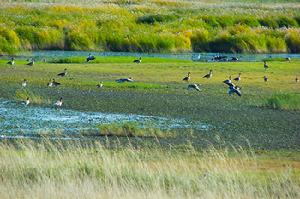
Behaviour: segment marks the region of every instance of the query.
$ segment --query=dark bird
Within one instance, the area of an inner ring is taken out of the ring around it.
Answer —
[[[130,76],[129,78],[122,78],[115,81],[118,83],[131,82],[133,82],[133,80]]]
[[[231,85],[230,87],[229,85],[228,95],[231,95],[235,93],[239,96],[241,97],[241,94],[242,96],[240,89],[241,91],[241,88],[237,86],[233,85]]]
[[[268,81],[268,77],[266,76],[262,77],[264,78],[264,82],[267,82]]]
[[[15,60],[13,56],[10,60],[10,61],[7,62],[7,64],[12,65],[16,64],[15,63],[15,61],[13,60]]]
[[[31,62],[30,60],[26,65],[31,66],[33,66],[35,62],[33,58],[31,58]]]
[[[104,84],[103,86],[103,82],[101,82],[95,86],[97,86],[97,88],[103,88]]]
[[[62,96],[60,99],[56,101],[57,102],[53,104],[57,107],[61,107],[63,103],[63,102],[62,98],[63,100]]]
[[[236,81],[240,81],[241,79],[241,73],[239,73],[239,75],[235,78],[233,79]]]
[[[231,75],[227,78],[229,79],[224,80],[223,83],[228,84],[230,84],[232,82],[231,79]]]
[[[27,81],[25,78],[22,83],[22,87],[26,88],[24,87],[26,87],[28,82]]]
[[[55,87],[61,85],[61,83],[55,81],[55,79],[52,79],[52,82],[50,79],[50,81],[47,85],[50,87]]]
[[[140,58],[133,61],[133,62],[138,64],[142,62],[142,58],[140,56]]]
[[[209,73],[202,77],[205,78],[210,79],[212,76],[212,70],[210,70]]]
[[[264,61],[264,68],[266,71],[269,67],[266,61]]]
[[[187,81],[187,83],[190,79],[190,72],[188,72],[187,76],[182,79],[183,81]]]
[[[188,89],[194,89],[198,91],[201,91],[200,87],[199,89],[200,84],[190,84],[189,86],[188,84]]]
[[[292,58],[288,57],[287,56],[286,61],[290,62],[292,60],[290,59]]]
[[[297,76],[296,75],[295,82],[298,83],[299,81],[299,80]]]
[[[64,71],[56,75],[59,76],[63,77],[67,75],[67,69],[65,67]]]
[[[90,52],[87,58],[86,57],[86,62],[88,62],[94,60],[95,60],[95,56],[91,55],[91,54]]]

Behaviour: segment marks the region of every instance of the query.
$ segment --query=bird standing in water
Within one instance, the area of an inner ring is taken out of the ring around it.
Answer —
[[[28,96],[24,103],[26,107],[27,106],[31,103],[30,102],[29,97]]]
[[[60,99],[55,102],[57,103],[53,104],[57,107],[61,107],[63,103],[63,100],[62,99],[64,98],[60,97]]]

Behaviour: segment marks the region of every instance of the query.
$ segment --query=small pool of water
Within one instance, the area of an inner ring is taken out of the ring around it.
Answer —
[[[75,134],[85,132],[93,132],[98,131],[97,126],[101,124],[108,124],[114,122],[136,122],[142,127],[150,124],[156,128],[165,129],[187,129],[208,130],[211,126],[200,122],[191,122],[184,119],[173,119],[161,117],[147,116],[131,114],[120,114],[96,112],[84,112],[72,110],[60,109],[31,106],[26,106],[19,102],[3,100],[0,100],[0,138],[8,138],[13,135],[17,138],[29,135],[48,133],[54,133],[59,132],[69,134]]]

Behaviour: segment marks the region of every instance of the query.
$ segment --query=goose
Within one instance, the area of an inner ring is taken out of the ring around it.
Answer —
[[[24,103],[26,107],[27,106],[31,103],[30,102],[29,97],[28,96]]]
[[[189,86],[188,84],[188,89],[194,89],[198,91],[201,91],[200,87],[199,89],[200,84],[190,84]]]
[[[13,56],[10,60],[10,61],[7,62],[7,64],[12,65],[16,64],[15,63],[15,61],[13,60],[15,60]]]
[[[299,81],[299,80],[297,76],[296,75],[295,82],[298,83]]]
[[[67,68],[65,68],[64,71],[56,75],[58,76],[65,77],[63,76],[67,75]]]
[[[133,62],[138,64],[142,62],[142,58],[140,56],[140,58],[133,61]]]
[[[25,78],[22,83],[22,87],[26,88],[25,87],[27,86],[27,80]]]
[[[95,60],[95,56],[91,55],[91,54],[90,52],[87,58],[86,57],[86,62],[88,62],[94,60]]]
[[[103,82],[101,82],[95,86],[97,86],[97,88],[103,88]]]
[[[231,75],[227,78],[229,79],[224,80],[223,83],[228,84],[230,84],[232,82],[231,79]]]
[[[239,73],[239,75],[235,78],[233,79],[236,81],[240,81],[241,79],[241,73]]]
[[[57,102],[53,104],[57,107],[61,107],[63,103],[63,100],[62,99],[64,98],[60,97],[60,99],[56,101]]]
[[[115,81],[118,83],[131,82],[133,82],[133,80],[130,76],[129,78],[122,78]]]
[[[264,78],[264,82],[267,82],[268,81],[268,77],[266,76],[262,77]]]
[[[242,96],[240,89],[241,91],[241,88],[237,86],[236,87],[233,83],[230,87],[229,85],[228,95],[231,95],[235,93],[239,96],[241,97],[241,94]]]
[[[50,87],[55,87],[61,85],[61,83],[55,81],[55,79],[52,79],[52,82],[50,79],[50,81],[47,85]]]
[[[210,79],[212,76],[212,70],[210,70],[209,73],[202,77],[205,78]]]
[[[32,58],[30,59],[32,60],[25,65],[32,66],[34,65],[34,59]]]
[[[187,76],[182,79],[182,81],[187,81],[187,83],[190,79],[190,72],[188,72]]]
[[[266,71],[269,67],[266,61],[264,61],[264,68]]]

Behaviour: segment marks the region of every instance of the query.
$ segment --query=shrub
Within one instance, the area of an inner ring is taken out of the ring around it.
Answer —
[[[192,35],[191,40],[191,42],[193,51],[198,52],[205,52],[210,50],[209,47],[209,34],[207,30],[203,29],[197,31]]]
[[[0,27],[0,53],[5,54],[13,54],[17,52],[20,47],[20,42],[19,38],[15,32],[14,31],[4,27]]]
[[[66,49],[71,50],[91,50],[95,48],[93,41],[90,39],[89,35],[84,32],[81,30],[76,29],[71,31],[66,34],[65,41]]]
[[[204,22],[209,26],[207,27],[215,28],[220,26],[220,24],[218,22],[216,17],[212,16],[203,16],[201,17]]]
[[[300,110],[300,95],[298,94],[276,94],[271,97],[267,99],[266,106],[275,109],[294,110]]]
[[[255,27],[260,26],[260,24],[256,18],[254,17],[249,16],[245,17],[239,18],[235,20],[235,24],[245,25],[251,27]]]
[[[281,17],[277,19],[278,26],[281,27],[298,27],[298,25],[296,21],[297,20],[295,20],[292,18],[285,17]]]
[[[177,17],[177,16],[173,14],[167,15],[157,14],[155,15],[146,15],[138,17],[136,21],[137,23],[152,24],[156,23],[157,22],[159,23],[172,21],[176,19]]]
[[[300,34],[299,30],[291,30],[291,32],[290,30],[286,36],[285,40],[288,48],[289,50],[289,52],[294,53],[300,53]]]
[[[264,17],[266,18],[262,18],[258,20],[261,26],[263,26],[271,28],[278,28],[278,24],[277,24],[276,20],[272,19],[274,18]]]

